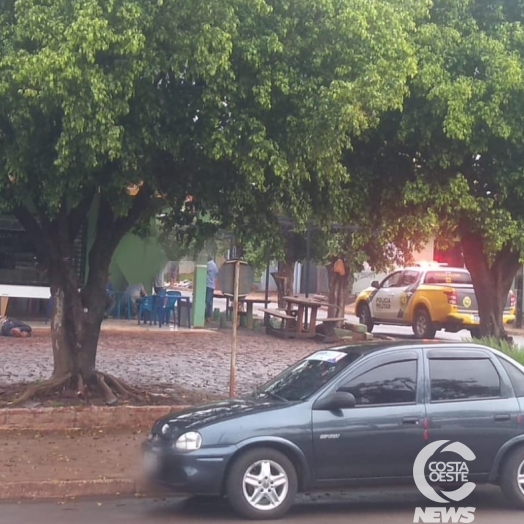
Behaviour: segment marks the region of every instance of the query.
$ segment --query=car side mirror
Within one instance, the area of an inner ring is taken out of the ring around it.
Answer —
[[[375,280],[376,281],[372,281],[371,286],[372,287],[376,289],[379,289],[380,286],[379,281]]]
[[[356,407],[356,399],[350,392],[338,391],[320,399],[316,401],[313,407],[314,410],[325,411],[331,411],[345,409],[350,409]]]

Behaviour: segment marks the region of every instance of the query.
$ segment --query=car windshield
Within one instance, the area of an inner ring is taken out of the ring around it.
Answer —
[[[269,397],[284,401],[300,401],[305,400],[315,393],[345,369],[350,364],[360,357],[361,353],[355,350],[348,351],[324,350],[315,353],[298,362],[259,389],[255,394],[256,398]]]
[[[464,271],[431,271],[426,274],[425,283],[432,284],[461,284],[472,285],[471,277],[469,273]]]

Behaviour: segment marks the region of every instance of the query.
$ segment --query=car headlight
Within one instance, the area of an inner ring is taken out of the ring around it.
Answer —
[[[161,429],[161,434],[165,436],[169,434],[170,430],[170,428],[169,424],[164,424]]]
[[[187,432],[180,436],[175,443],[175,447],[180,450],[189,451],[199,450],[202,444],[202,439],[201,435],[197,432]]]

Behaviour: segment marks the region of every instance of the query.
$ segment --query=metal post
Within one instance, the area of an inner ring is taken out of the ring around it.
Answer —
[[[311,247],[311,229],[309,221],[307,227],[306,250],[306,263],[305,286],[305,297],[308,298],[309,296],[309,282],[310,270],[309,272],[310,267]],[[306,329],[309,329],[308,320],[308,308],[306,308],[305,313],[305,323]]]
[[[311,230],[310,225],[308,222],[307,230],[306,253],[306,272],[305,295],[307,299],[309,296],[309,285],[310,269],[311,247]]]
[[[522,266],[517,274],[515,284],[516,290],[516,327],[520,329],[523,323],[523,310],[524,288],[524,272]]]
[[[270,273],[269,275],[270,269],[270,262],[269,248],[267,254],[266,273],[265,294],[265,309],[269,308],[268,307],[269,301],[269,281]],[[264,313],[264,325],[267,326],[269,321],[269,315],[266,313]]]
[[[238,307],[239,282],[240,268],[240,260],[236,260],[235,263],[234,289],[233,304],[233,333],[231,357],[230,372],[230,385],[229,394],[230,398],[234,398],[236,390],[236,364],[237,342]]]

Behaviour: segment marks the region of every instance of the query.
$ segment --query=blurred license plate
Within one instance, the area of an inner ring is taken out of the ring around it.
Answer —
[[[143,457],[143,465],[145,472],[151,474],[156,473],[158,469],[159,459],[158,455],[150,451],[145,451]]]

